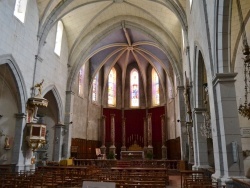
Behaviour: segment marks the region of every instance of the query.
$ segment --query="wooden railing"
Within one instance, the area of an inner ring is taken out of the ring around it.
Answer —
[[[131,160],[127,161],[131,167],[140,167],[159,168],[167,168],[170,174],[171,173],[178,173],[180,169],[181,170],[185,170],[185,169],[179,160]],[[118,164],[118,160],[109,160],[91,159],[74,159],[73,163],[75,167],[76,166],[95,166],[101,168],[107,168],[116,167]]]

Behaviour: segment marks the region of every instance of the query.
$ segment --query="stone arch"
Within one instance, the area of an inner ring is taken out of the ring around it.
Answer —
[[[25,83],[20,69],[15,60],[11,54],[0,55],[0,65],[7,64],[9,67],[12,73],[12,75],[16,84],[17,89],[19,98],[21,100],[18,100],[18,109],[19,113],[26,113],[26,106],[27,96]]]
[[[58,121],[60,122],[64,122],[64,118],[63,115],[64,109],[61,97],[60,96],[59,92],[55,85],[50,85],[46,87],[42,92],[42,96],[44,96],[50,91],[52,92],[54,96],[57,103],[58,113]]]
[[[196,43],[195,46],[195,58],[194,63],[195,61],[194,68],[194,76],[193,80],[195,81],[194,86],[194,97],[195,95],[194,102],[194,107],[199,108],[203,107],[202,90],[201,91],[202,86],[203,77],[202,72],[204,67],[207,73],[208,72],[204,57],[203,52],[199,44]],[[207,77],[207,74],[206,75]]]
[[[215,11],[216,9],[215,16],[215,44],[214,73],[227,73],[231,72],[230,61],[230,53],[231,49],[230,42],[230,30],[231,10],[232,0],[217,0],[215,3]]]

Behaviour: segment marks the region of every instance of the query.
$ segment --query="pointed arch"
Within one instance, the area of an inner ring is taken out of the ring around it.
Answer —
[[[25,83],[20,69],[19,68],[15,60],[11,54],[7,54],[5,55],[1,55],[0,58],[0,65],[7,64],[9,67],[12,73],[12,75],[16,84],[17,89],[18,93],[18,96],[20,100],[18,100],[18,109],[19,113],[26,113],[26,106],[27,96]]]
[[[63,116],[64,112],[64,110],[63,103],[58,90],[55,85],[50,85],[46,87],[42,92],[42,96],[45,96],[49,91],[53,91],[52,92],[56,100],[58,111],[58,118],[59,122],[64,122]]]

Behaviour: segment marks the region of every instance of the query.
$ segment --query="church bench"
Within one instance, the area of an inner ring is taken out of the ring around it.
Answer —
[[[218,187],[218,183],[216,182],[212,182],[212,179],[209,179],[205,177],[198,177],[192,178],[194,177],[189,177],[184,179],[184,183],[183,187],[186,188],[216,188]]]

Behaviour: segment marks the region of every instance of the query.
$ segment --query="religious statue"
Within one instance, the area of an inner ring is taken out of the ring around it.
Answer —
[[[189,113],[189,121],[192,122],[192,114],[190,100],[190,88],[187,78],[186,73],[185,71],[185,75],[186,81],[183,96],[184,94],[184,101],[186,105],[187,113],[188,115]]]
[[[42,85],[44,81],[44,78],[41,83],[37,83],[34,87],[31,88],[34,89],[38,88],[38,94],[35,96],[41,96],[42,90]]]
[[[4,149],[7,150],[11,149],[10,148],[9,137],[7,136],[6,135],[5,140]]]

